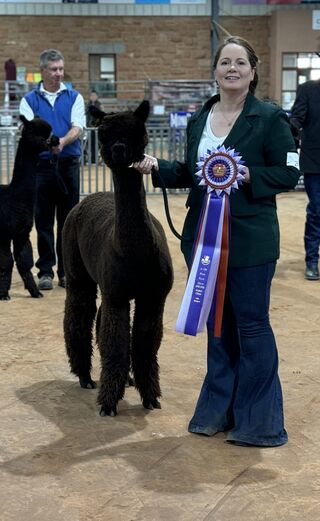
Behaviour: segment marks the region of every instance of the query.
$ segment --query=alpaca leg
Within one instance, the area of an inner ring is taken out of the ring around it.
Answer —
[[[97,313],[96,320],[96,338],[98,338],[100,325],[101,321],[101,306],[100,306]],[[128,374],[125,387],[131,387],[135,385],[134,382],[134,380],[129,371],[129,374]]]
[[[2,239],[2,243],[0,247],[0,300],[10,300],[9,292],[11,285],[13,265],[14,264],[12,254],[10,248],[10,241],[3,241]]]
[[[159,379],[159,368],[157,358],[157,353],[161,343],[163,332],[163,320],[164,302],[157,303],[144,300],[136,301],[132,335],[132,365],[136,387],[140,393],[144,407],[148,409],[162,408],[158,399],[161,395]]]
[[[100,415],[103,416],[109,415],[114,417],[117,413],[117,405],[119,400],[123,398],[130,367],[130,326],[129,303],[125,303],[122,307],[112,307],[103,302],[101,306],[101,310],[100,325],[97,338],[101,357],[100,391],[98,397],[98,402],[101,406]]]
[[[64,335],[67,354],[72,372],[79,377],[80,387],[87,388],[95,388],[96,384],[91,378],[91,361],[93,348],[92,345],[92,333],[96,310],[97,285],[88,275],[83,273],[82,276],[76,279],[67,274],[67,282],[64,321]]]
[[[31,270],[34,264],[33,257],[32,246],[29,237],[28,232],[25,236],[21,236],[17,237],[13,240],[13,244],[14,258],[15,259],[18,271],[24,283],[24,286],[29,292],[32,298],[40,298],[44,296],[39,290],[33,276]]]

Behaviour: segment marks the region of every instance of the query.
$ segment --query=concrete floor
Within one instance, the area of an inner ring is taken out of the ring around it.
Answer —
[[[143,409],[136,389],[128,388],[117,418],[100,418],[96,402],[97,390],[81,390],[75,377],[70,374],[65,354],[62,327],[64,299],[64,290],[57,287],[39,300],[31,299],[23,289],[22,283],[15,271],[10,302],[0,302],[1,363],[0,396],[1,426],[0,521],[276,521],[319,521],[320,517],[320,398],[319,314],[320,304],[320,283],[303,280],[304,255],[303,248],[303,232],[306,198],[304,192],[294,192],[277,197],[282,233],[282,254],[273,284],[271,317],[278,345],[285,404],[286,425],[290,440],[285,447],[264,449],[237,447],[226,444],[224,434],[209,438],[188,434],[186,429],[196,401],[205,370],[206,350],[204,333],[195,338],[175,334],[174,327],[185,283],[186,273],[177,239],[168,231],[168,237],[175,267],[175,283],[166,305],[164,339],[159,353],[162,393],[162,409],[148,412]],[[185,212],[183,196],[169,196],[174,223],[180,231]],[[165,224],[162,197],[149,196],[149,208]],[[99,356],[95,351],[93,378],[99,377]]]

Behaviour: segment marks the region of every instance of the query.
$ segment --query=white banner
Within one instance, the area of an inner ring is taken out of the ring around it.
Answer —
[[[320,30],[320,10],[314,10],[312,13],[312,29],[315,30]]]

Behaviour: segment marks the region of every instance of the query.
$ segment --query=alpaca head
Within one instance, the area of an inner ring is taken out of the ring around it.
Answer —
[[[20,120],[21,120],[23,124],[21,132],[21,139],[23,139],[29,150],[39,153],[43,151],[48,150],[50,146],[54,146],[54,144],[57,144],[56,140],[57,140],[56,136],[52,136],[52,129],[50,124],[44,120],[37,117],[29,121],[23,116],[20,116]]]
[[[107,114],[93,106],[89,108],[91,114],[99,125],[98,132],[101,154],[104,161],[111,170],[116,171],[130,166],[131,164],[142,160],[144,156],[144,151],[148,142],[148,138],[145,123],[149,114],[150,105],[148,101],[143,101],[135,111],[127,111]]]

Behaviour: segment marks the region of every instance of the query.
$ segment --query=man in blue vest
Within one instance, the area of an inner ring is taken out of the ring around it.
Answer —
[[[53,266],[57,263],[58,285],[64,288],[66,284],[62,256],[61,235],[64,222],[69,212],[79,201],[79,160],[81,153],[80,137],[85,124],[85,107],[82,95],[75,90],[67,88],[62,81],[64,76],[64,58],[60,51],[53,49],[42,51],[40,58],[40,70],[42,79],[36,88],[26,94],[20,104],[20,113],[30,120],[37,116],[41,117],[50,123],[54,134],[60,138],[59,145],[53,148],[51,152],[41,153],[37,169],[37,199],[35,213],[35,222],[37,233],[38,258],[37,263],[39,282],[38,286],[40,290],[49,290],[53,288]],[[57,236],[55,245],[54,229],[55,215],[57,223]]]

